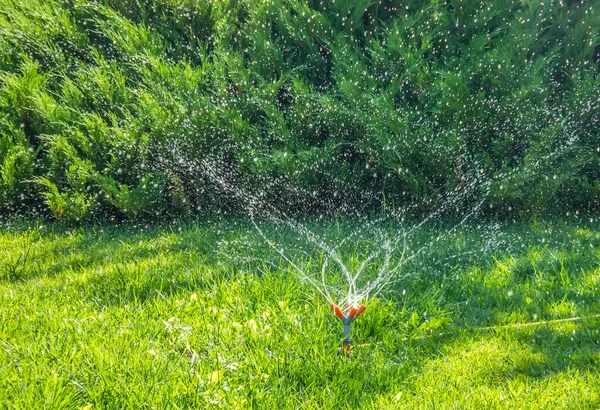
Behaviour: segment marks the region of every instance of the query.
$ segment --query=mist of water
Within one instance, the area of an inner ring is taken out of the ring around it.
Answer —
[[[283,211],[280,206],[265,199],[264,192],[273,186],[267,182],[262,190],[251,192],[233,180],[231,170],[221,162],[212,158],[194,159],[186,158],[184,149],[173,144],[171,151],[177,160],[173,163],[161,158],[161,166],[167,166],[172,169],[184,169],[188,172],[199,173],[242,203],[255,229],[272,250],[285,261],[300,280],[311,285],[329,302],[344,307],[358,304],[367,299],[377,297],[393,283],[398,283],[418,273],[419,265],[414,262],[428,254],[446,240],[451,239],[458,229],[478,217],[491,191],[492,179],[488,178],[477,163],[473,163],[461,177],[462,184],[446,193],[435,205],[434,210],[416,222],[406,219],[406,208],[384,213],[376,218],[356,215],[352,228],[332,241],[329,235],[325,235]],[[547,162],[566,152],[577,139],[571,135],[565,142],[523,169],[515,169],[502,177],[509,180],[513,174],[526,172],[532,174],[543,173]],[[425,243],[417,239],[426,225],[460,208],[462,216],[445,229],[439,230]],[[280,243],[268,232],[267,223],[285,229],[297,239],[294,245]],[[470,252],[489,252],[502,241],[497,236],[499,225],[489,225],[488,241],[480,244],[479,250]],[[309,252],[305,251],[301,243],[309,245]],[[459,255],[444,255],[447,260]],[[319,268],[312,266],[314,261],[319,261]],[[301,263],[307,257],[312,263]]]

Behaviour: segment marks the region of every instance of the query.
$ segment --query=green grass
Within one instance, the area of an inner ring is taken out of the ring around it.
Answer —
[[[368,303],[368,309],[354,325],[354,347],[351,359],[342,359],[337,354],[342,328],[319,293],[298,280],[246,221],[232,221],[166,226],[105,226],[74,230],[57,225],[42,226],[24,224],[6,227],[0,236],[0,408],[107,408],[566,408],[600,408],[600,316],[600,265],[600,227],[597,221],[560,221],[498,226],[474,223],[442,238],[403,271],[411,274]],[[347,221],[309,222],[309,226],[328,236],[347,233],[359,223]],[[446,223],[429,224],[415,235],[410,245],[415,249],[449,230]],[[268,233],[283,244],[298,244],[292,233],[267,227]],[[294,260],[310,271],[320,255],[310,253]],[[584,319],[524,326],[511,325],[575,317]],[[342,252],[346,261],[358,257],[350,246]]]

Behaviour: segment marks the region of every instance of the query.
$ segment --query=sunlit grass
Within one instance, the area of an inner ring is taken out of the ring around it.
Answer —
[[[8,227],[0,236],[0,406],[10,408],[80,408],[91,403],[94,408],[400,408],[597,408],[600,404],[600,335],[599,264],[600,231],[596,223],[564,222],[509,225],[491,230],[476,224],[458,230],[405,269],[416,270],[377,299],[368,301],[368,311],[354,324],[354,348],[351,360],[340,358],[336,352],[342,338],[341,327],[320,294],[291,273],[288,266],[275,256],[248,222],[232,221],[145,227],[100,227],[72,230],[57,225]],[[425,227],[415,236],[414,247],[425,243],[448,229],[442,222]],[[352,230],[352,221],[308,223],[321,233]],[[283,245],[297,243],[290,232],[266,228]],[[575,317],[584,319],[524,326],[513,325]],[[307,255],[300,261],[306,268],[313,263]]]

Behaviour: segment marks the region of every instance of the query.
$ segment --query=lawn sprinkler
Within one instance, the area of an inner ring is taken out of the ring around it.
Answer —
[[[341,321],[344,327],[344,336],[343,345],[338,351],[343,354],[348,358],[350,356],[351,342],[350,332],[351,326],[355,319],[359,316],[366,310],[366,306],[363,305],[359,306],[351,305],[347,308],[345,312],[336,304],[332,304],[330,305],[333,310],[335,314]]]

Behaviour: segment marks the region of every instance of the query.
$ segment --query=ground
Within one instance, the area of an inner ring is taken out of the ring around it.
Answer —
[[[600,223],[584,218],[524,223],[472,223],[452,229],[450,223],[429,223],[416,232],[411,247],[425,250],[399,274],[400,279],[375,298],[366,300],[367,310],[353,325],[354,347],[349,360],[337,355],[343,329],[321,294],[294,275],[288,264],[267,246],[250,222],[234,220],[149,226],[93,226],[75,229],[38,222],[9,223],[0,235],[0,408],[301,408],[305,409],[346,408],[600,408],[600,250]],[[321,233],[351,231],[354,221],[308,221],[308,225]],[[264,231],[285,247],[293,232],[266,226]],[[309,271],[319,255],[307,255],[293,260]],[[344,259],[361,259],[349,249]],[[436,238],[435,246],[424,247]]]

